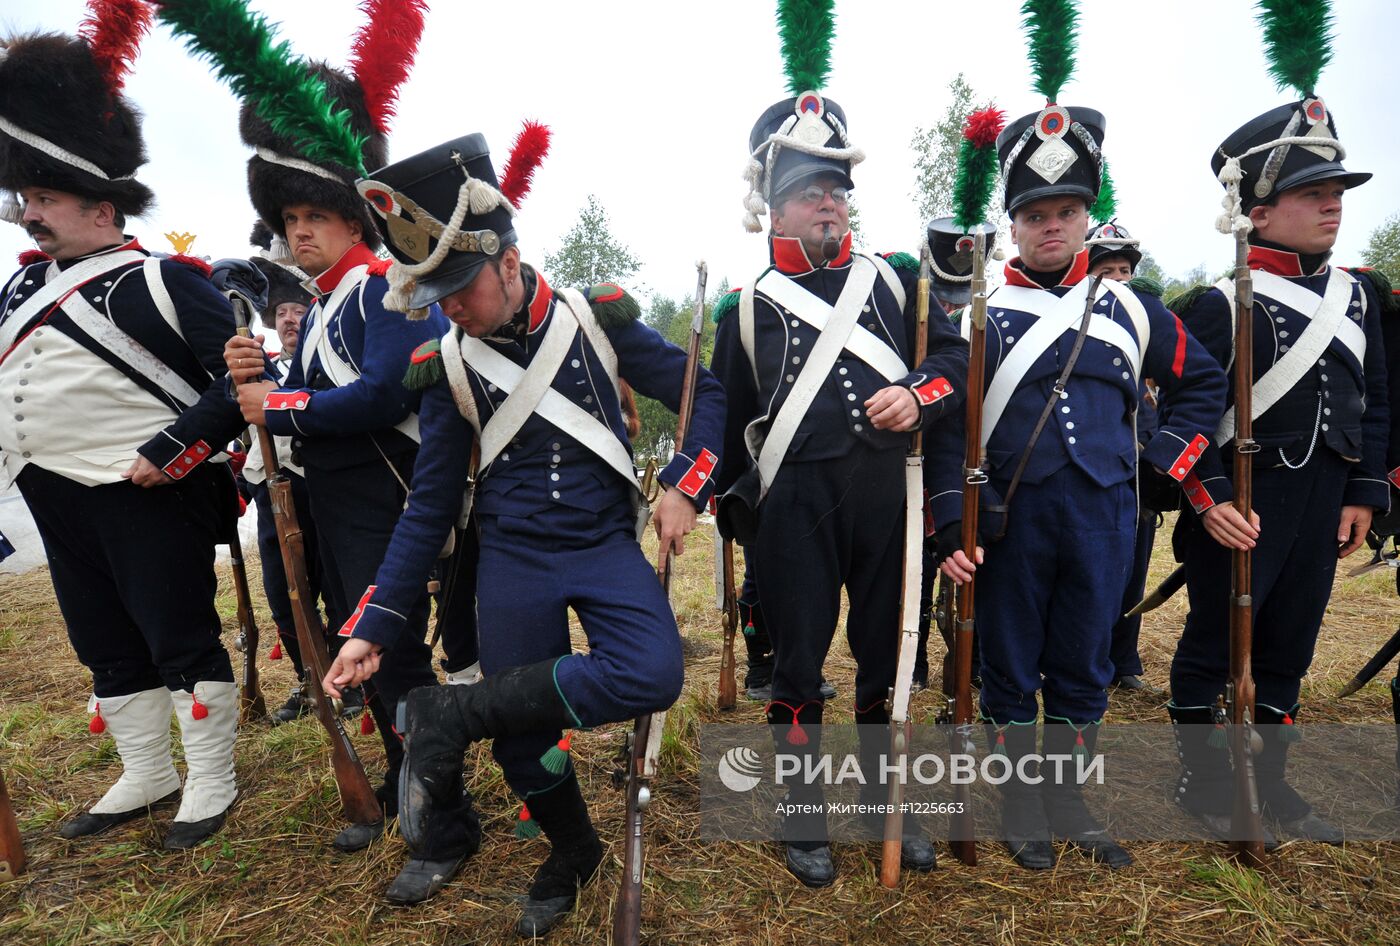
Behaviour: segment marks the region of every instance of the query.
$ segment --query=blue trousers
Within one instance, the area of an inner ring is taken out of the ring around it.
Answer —
[[[1107,706],[1107,688],[1114,674],[1109,654],[1112,629],[1119,615],[1133,555],[1136,500],[1129,481],[1105,489],[1074,466],[1066,466],[1038,484],[1021,484],[1012,504],[1006,537],[987,549],[976,579],[977,633],[981,643],[981,712],[998,724],[1033,722],[1038,716],[1036,691],[1041,691],[1045,714],[1084,724],[1100,720]],[[1005,496],[1006,482],[992,482],[999,494]]]
[[[1252,557],[1253,632],[1252,665],[1258,703],[1289,713],[1297,704],[1301,680],[1310,666],[1337,565],[1336,534],[1350,465],[1322,446],[1301,469],[1256,469],[1253,478],[1253,508],[1260,518],[1260,536]],[[1172,701],[1179,706],[1212,706],[1224,689],[1229,667],[1229,602],[1232,552],[1211,539],[1196,515],[1182,512],[1174,537],[1178,557],[1185,563],[1190,608],[1171,668]]]
[[[626,525],[599,544],[580,548],[547,547],[500,531],[490,517],[483,517],[476,599],[482,670],[488,676],[510,668],[570,654],[569,611],[576,613],[588,642],[588,653],[568,656],[555,667],[556,684],[581,729],[621,721],[668,708],[679,696],[684,676],[679,632],[669,604],[654,570]],[[510,787],[522,797],[548,789],[562,780],[540,765],[540,757],[562,737],[560,731],[496,738],[492,750]]]

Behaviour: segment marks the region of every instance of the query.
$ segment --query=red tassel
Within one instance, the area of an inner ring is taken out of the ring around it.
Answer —
[[[1285,713],[1282,720],[1282,724],[1289,726],[1295,725],[1290,714]]]
[[[208,710],[203,704],[199,702],[197,697],[192,692],[192,700],[191,715],[194,720],[204,720],[208,715]]]
[[[387,135],[390,121],[394,117],[399,89],[412,67],[424,26],[424,16],[427,9],[426,0],[362,0],[361,9],[366,17],[366,22],[354,39],[350,58],[353,73],[363,90],[365,106],[377,131]]]
[[[552,133],[546,125],[527,119],[513,144],[500,178],[502,194],[514,204],[518,205],[528,193],[533,181],[533,174],[548,152]]]
[[[1083,747],[1085,746],[1085,742],[1083,738],[1082,731],[1076,731],[1076,748]]]
[[[120,92],[132,62],[136,57],[141,39],[150,27],[153,12],[150,6],[141,0],[88,0],[88,14],[80,28],[80,33],[90,46],[93,59],[102,75],[109,92],[114,95]]]
[[[375,732],[375,725],[371,714],[367,710],[362,713],[360,729],[362,735],[369,735]]]
[[[786,736],[786,741],[791,745],[797,746],[809,744],[809,737],[800,725],[795,716],[793,723]]]
[[[95,705],[95,713],[89,724],[89,731],[94,734],[99,734],[105,731],[106,727],[105,721],[101,715],[100,708],[100,701]]]
[[[275,644],[268,656],[268,660],[275,661],[283,659],[280,638]]]

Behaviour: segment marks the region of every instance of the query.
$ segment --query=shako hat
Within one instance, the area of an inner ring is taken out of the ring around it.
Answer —
[[[1140,242],[1115,220],[1099,224],[1090,229],[1084,245],[1089,249],[1088,265],[1091,267],[1101,260],[1113,256],[1121,256],[1128,260],[1134,271],[1143,257],[1138,247]]]

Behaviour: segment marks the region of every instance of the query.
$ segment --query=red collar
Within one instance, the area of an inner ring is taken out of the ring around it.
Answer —
[[[1284,277],[1299,277],[1321,273],[1327,269],[1326,261],[1314,274],[1303,273],[1299,253],[1262,246],[1251,245],[1248,252],[1248,265],[1250,269],[1262,271]]]
[[[1005,264],[1004,273],[1008,285],[1037,289],[1054,288],[1043,286],[1026,275],[1021,258],[1016,256]],[[1086,247],[1078,252],[1067,272],[1058,285],[1062,287],[1072,287],[1085,278],[1088,270],[1088,251]]]
[[[774,266],[781,272],[790,275],[801,275],[822,267],[833,268],[849,265],[851,258],[852,238],[849,229],[841,238],[838,256],[829,263],[822,261],[815,263],[809,258],[801,239],[775,235],[771,236],[771,253]]]
[[[537,269],[535,272],[536,282],[534,294],[528,303],[529,317],[528,333],[533,333],[541,326],[548,311],[553,298],[553,293],[542,274]]]
[[[334,291],[349,270],[361,265],[369,266],[378,261],[379,257],[362,241],[350,247],[334,265],[311,280],[318,295],[326,295]]]

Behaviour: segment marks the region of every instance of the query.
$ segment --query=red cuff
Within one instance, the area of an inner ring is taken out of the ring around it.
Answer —
[[[370,585],[358,603],[355,610],[338,632],[338,636],[350,638],[355,627],[363,615],[366,607],[377,588],[377,585]]]
[[[1391,484],[1400,489],[1400,467],[1398,467],[1389,472],[1388,477]]]
[[[209,457],[211,452],[209,446],[201,439],[173,459],[169,464],[162,468],[162,472],[176,480],[180,479]]]
[[[1203,513],[1216,504],[1195,473],[1189,473],[1182,482],[1183,490],[1194,511],[1199,515]]]
[[[264,410],[304,410],[308,405],[311,395],[309,391],[302,391],[282,392],[274,391],[268,393],[265,397],[263,405]]]
[[[911,388],[921,406],[927,406],[953,393],[953,388],[947,380],[941,377],[936,377],[918,386]]]
[[[707,449],[702,449],[699,456],[677,483],[677,488],[692,498],[696,498],[704,488],[710,479],[717,461],[718,457]]]
[[[1205,436],[1198,434],[1176,459],[1168,470],[1168,475],[1178,482],[1183,482],[1203,453],[1209,442]]]

